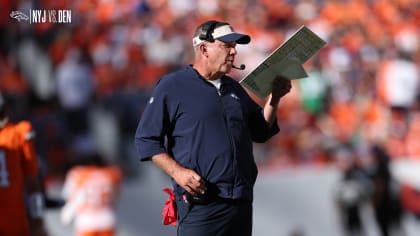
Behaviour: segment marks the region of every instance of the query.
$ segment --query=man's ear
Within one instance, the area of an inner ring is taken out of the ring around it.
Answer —
[[[208,57],[207,47],[206,44],[202,43],[204,44],[199,45],[199,49],[202,54],[206,57]]]

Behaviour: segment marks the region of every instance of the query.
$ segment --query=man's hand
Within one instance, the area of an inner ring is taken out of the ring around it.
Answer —
[[[206,191],[206,185],[204,179],[194,171],[190,169],[184,168],[181,167],[174,175],[173,177],[176,182],[189,193],[192,195],[200,194],[204,194]]]
[[[171,157],[166,153],[162,153],[156,155],[151,158],[152,162],[163,170],[170,176],[183,188],[192,195],[203,194],[207,191],[206,187],[205,180],[198,174],[194,171],[190,169],[184,167],[180,165]]]
[[[272,93],[270,94],[268,99],[264,107],[264,117],[269,127],[272,127],[276,118],[276,115],[279,102],[281,97],[285,95],[290,92],[292,86],[291,85],[291,81],[288,79],[281,76],[277,76],[273,82],[273,84]]]
[[[273,87],[271,95],[271,105],[273,105],[277,106],[278,103],[281,97],[282,97],[288,93],[289,93],[292,87],[291,82],[290,80],[286,78],[281,76],[277,76],[273,82]]]

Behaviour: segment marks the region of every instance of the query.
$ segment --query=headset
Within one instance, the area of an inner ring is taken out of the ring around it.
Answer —
[[[199,37],[200,40],[204,40],[210,42],[214,42],[214,38],[213,38],[212,34],[217,24],[220,23],[220,22],[212,20],[205,23],[204,24],[201,28],[202,28]]]
[[[222,22],[212,20],[203,24],[201,28],[201,32],[198,39],[210,42],[214,42],[215,41],[212,35],[213,32],[217,24],[222,23]],[[238,67],[232,64],[232,68],[240,70],[243,70],[247,67],[243,64],[242,64]]]

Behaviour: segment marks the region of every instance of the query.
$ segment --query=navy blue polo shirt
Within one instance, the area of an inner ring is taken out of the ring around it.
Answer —
[[[166,152],[176,160],[180,165],[194,170],[207,181],[216,187],[218,196],[233,199],[253,199],[253,188],[257,175],[257,169],[253,154],[253,142],[264,142],[277,133],[279,129],[276,123],[270,128],[265,121],[262,108],[252,100],[238,82],[227,76],[222,77],[220,95],[215,87],[198,74],[191,65],[166,75],[161,78],[156,86],[140,120],[135,136],[135,144],[142,161],[149,160],[154,155]],[[179,197],[186,191],[174,182],[174,191]]]

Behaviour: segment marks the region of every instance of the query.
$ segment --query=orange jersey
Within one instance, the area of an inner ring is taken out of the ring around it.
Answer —
[[[119,168],[115,167],[83,166],[77,166],[70,170],[67,176],[64,187],[63,192],[66,203],[62,211],[62,219],[63,223],[69,223],[75,217],[76,231],[80,232],[93,231],[104,231],[114,229],[116,223],[114,210],[117,196],[121,180],[121,172]]]
[[[27,235],[29,231],[24,197],[25,183],[25,178],[29,176],[36,176],[38,172],[38,165],[34,145],[34,133],[32,130],[32,126],[28,121],[23,121],[16,124],[9,123],[0,129],[0,213],[0,235],[4,235],[3,232],[20,232],[19,235]]]

